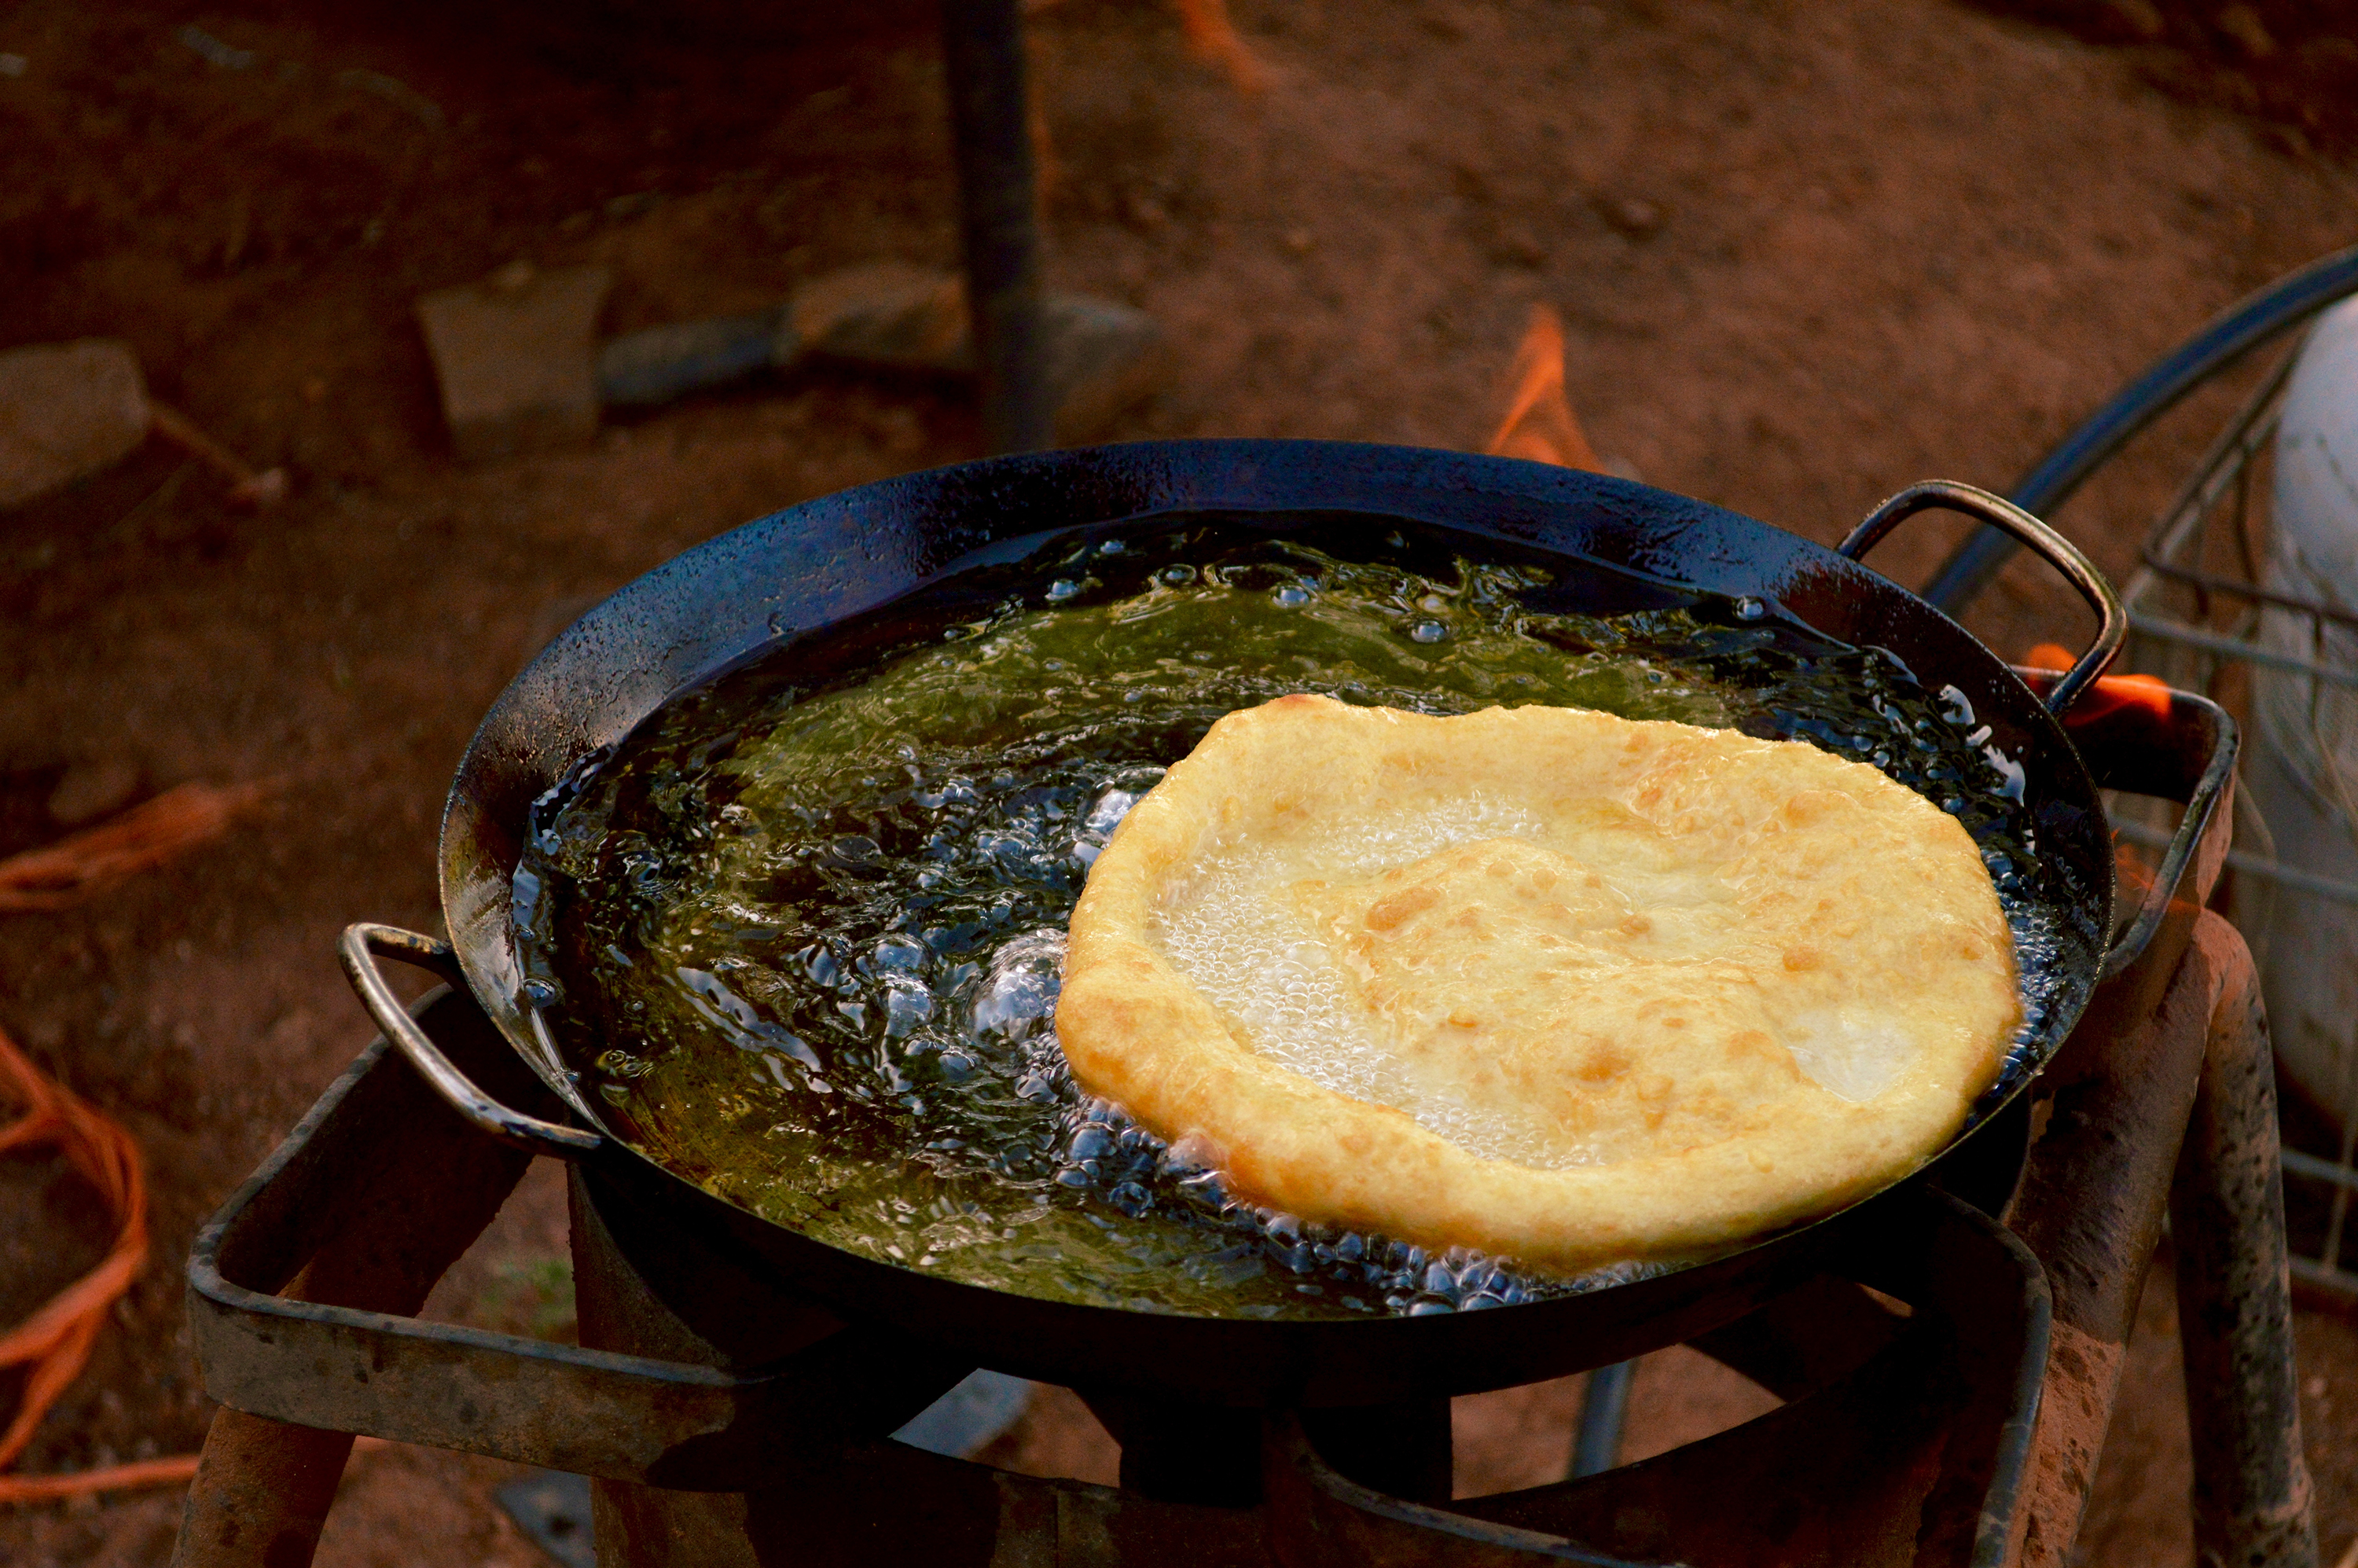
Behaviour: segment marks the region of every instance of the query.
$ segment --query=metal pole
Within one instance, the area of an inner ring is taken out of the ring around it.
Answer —
[[[1051,445],[1052,412],[1046,384],[1041,308],[1034,175],[1024,84],[1024,59],[1018,0],[942,0],[942,30],[958,181],[969,315],[980,375],[983,416],[988,445],[994,453],[1038,450]]]
[[[1576,1429],[1570,1474],[1574,1480],[1616,1468],[1624,1427],[1627,1403],[1636,1362],[1625,1361],[1596,1368],[1589,1374]]]
[[[2319,1556],[2299,1422],[2272,1054],[2255,974],[2246,964],[2220,999],[2171,1193],[2171,1220],[2194,1475],[2192,1500],[2197,1562],[2208,1568],[2266,1563],[2272,1568],[2314,1568]]]

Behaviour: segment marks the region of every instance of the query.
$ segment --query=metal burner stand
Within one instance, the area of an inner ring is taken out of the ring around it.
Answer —
[[[1374,1411],[1191,1410],[1084,1390],[1123,1445],[1122,1488],[1024,1477],[909,1448],[884,1436],[971,1368],[893,1333],[830,1316],[641,1217],[574,1168],[573,1233],[581,1349],[414,1319],[430,1287],[488,1224],[528,1160],[466,1126],[380,1039],[200,1235],[189,1262],[191,1323],[216,1417],[174,1560],[184,1568],[308,1564],[356,1432],[595,1476],[598,1552],[609,1567],[667,1564],[1432,1564],[1589,1563],[1945,1564],[2061,1562],[2078,1529],[2145,1271],[2168,1212],[2176,1241],[2195,1454],[2198,1548],[2230,1563],[2315,1563],[2297,1418],[2269,1047],[2249,958],[2231,926],[2201,910],[2226,854],[2228,812],[2190,832],[2183,880],[2141,957],[2112,979],[2044,1077],[2039,1113],[1993,1121],[1952,1193],[1913,1183],[1853,1213],[1830,1271],[1693,1342],[1789,1401],[1759,1420],[1637,1465],[1520,1492],[1450,1501],[1447,1401]],[[2233,764],[2233,727],[2212,704],[2181,694],[2166,723],[2125,708],[2078,731],[2106,787],[2184,800]],[[463,1071],[519,1106],[544,1093],[465,997],[438,991],[415,1013]]]
[[[2244,401],[2153,525],[2123,596],[2135,629],[2126,662],[2180,686],[2217,695],[2241,673],[2266,666],[2309,681],[2310,730],[2314,731],[2319,700],[2358,685],[2347,642],[2358,619],[2343,607],[2265,587],[2255,550],[2255,477],[2273,442],[2281,397],[2298,350],[2286,352]],[[2317,260],[2240,299],[2142,373],[2041,459],[2012,489],[2009,500],[2050,520],[2085,481],[2189,395],[2230,373],[2247,358],[2358,292],[2358,246]],[[2316,1256],[2293,1255],[2294,1279],[2344,1310],[2358,1301],[2358,1277],[2342,1260],[2345,1226],[2358,1185],[2358,1079],[2343,1083],[2329,1109],[2344,1129],[2337,1160],[2287,1149],[2285,1173],[2328,1188],[2330,1216]],[[2252,916],[2270,895],[2331,920],[2337,908],[2358,907],[2358,882],[2319,876],[2312,868],[2277,860],[2266,826],[2245,802],[2244,827],[2255,852],[2234,852],[2239,915]],[[1989,584],[2017,546],[2004,534],[1984,527],[1962,542],[1923,591],[1931,603],[1955,616]],[[2123,838],[2151,848],[2162,837],[2132,816],[2115,826]],[[2308,633],[2267,647],[2262,626],[2272,615]],[[2334,801],[2331,815],[2347,831],[2358,833],[2346,801]],[[2265,916],[2258,939],[2267,968]]]

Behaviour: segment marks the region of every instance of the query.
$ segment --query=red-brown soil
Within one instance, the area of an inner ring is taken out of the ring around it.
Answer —
[[[2081,38],[2125,49],[2141,79],[2182,100],[2253,114],[2281,146],[2297,152],[2317,145],[2344,156],[2358,146],[2358,34],[2347,7],[2338,0],[2261,0],[2219,6],[2201,0],[1980,0],[1991,11],[2058,27]]]
[[[358,917],[433,927],[433,824],[471,722],[535,647],[594,599],[684,547],[768,509],[976,451],[978,422],[956,389],[799,374],[613,427],[589,448],[467,470],[449,458],[409,301],[516,260],[613,267],[607,331],[762,305],[830,267],[886,257],[946,265],[955,254],[939,66],[919,7],[861,9],[859,30],[746,25],[735,8],[251,0],[229,8],[28,0],[0,16],[0,347],[101,333],[134,342],[157,394],[257,463],[291,470],[292,498],[261,517],[228,513],[210,479],[152,449],[74,491],[0,518],[0,852],[55,836],[43,802],[69,765],[129,764],[149,792],[189,779],[274,781],[274,805],[225,839],[80,909],[0,923],[0,1019],[48,1068],[125,1120],[148,1152],[157,1195],[155,1262],[28,1456],[43,1471],[193,1446],[208,1417],[182,1334],[178,1262],[193,1230],[367,1036],[330,958],[335,932]],[[1067,0],[1035,16],[1038,96],[1056,165],[1046,228],[1053,280],[1150,308],[1174,344],[1169,384],[1110,435],[1276,434],[1477,445],[1531,305],[1552,303],[1567,323],[1569,390],[1599,450],[1648,478],[1828,540],[1900,484],[1938,474],[2001,487],[2112,388],[2227,301],[2358,232],[2358,181],[2338,154],[2147,82],[2136,56],[1935,0],[1778,0],[1706,5],[1238,0],[1235,14],[1275,80],[1250,100],[1187,53],[1167,11],[1144,0]],[[498,1465],[384,1449],[358,1460],[322,1563],[531,1561],[485,1500]],[[2092,1563],[2185,1562],[2175,1394],[2159,1359],[2130,1389],[2089,1532]],[[0,1315],[18,1316],[93,1255],[92,1206],[48,1166],[0,1161]],[[2329,1562],[2358,1530],[2358,1351],[2346,1323],[2304,1319],[2310,1433]],[[0,1560],[162,1563],[176,1504],[159,1496],[0,1515]],[[2061,519],[2115,572],[2225,402],[2203,398]],[[557,1246],[544,1192],[445,1308],[558,1327],[530,1262]],[[2061,592],[2017,565],[1973,618],[2002,651],[2076,632]],[[1563,1388],[1500,1411],[1490,1474],[1523,1475],[1562,1451]],[[1877,563],[1919,582],[1951,536],[1929,521]],[[187,24],[252,59],[211,64],[175,35]]]

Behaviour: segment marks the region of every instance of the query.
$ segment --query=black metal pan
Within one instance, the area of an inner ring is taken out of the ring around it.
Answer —
[[[879,1322],[995,1368],[1055,1382],[1209,1404],[1361,1405],[1474,1391],[1598,1366],[1705,1331],[1808,1272],[1839,1238],[1842,1217],[1784,1233],[1716,1261],[1605,1290],[1479,1313],[1338,1321],[1184,1317],[1016,1296],[851,1255],[744,1212],[667,1171],[614,1138],[527,1014],[510,931],[510,882],[530,806],[589,752],[617,741],[678,689],[795,630],[827,627],[897,599],[974,553],[1020,536],[1207,513],[1249,519],[1278,535],[1306,514],[1439,527],[1547,553],[1558,571],[1617,574],[1683,589],[1763,599],[1835,640],[1890,650],[1932,688],[1953,685],[2026,774],[2025,801],[2069,899],[2050,1005],[2004,1097],[2012,1098],[2071,1031],[2096,982],[2142,946],[2176,877],[2167,866],[2153,903],[2111,947],[2114,857],[2096,784],[2060,720],[2117,651],[2126,622],[2094,568],[2060,535],[2002,500],[1958,484],[1917,485],[1880,508],[1835,551],[1725,509],[1634,483],[1526,462],[1414,449],[1312,442],[1206,441],[1141,444],[993,460],[868,485],[775,514],[706,543],[628,585],[568,630],[512,683],[485,718],[461,762],[445,809],[439,865],[449,945],[381,926],[353,926],[342,946],[346,968],[377,1023],[453,1107],[486,1133],[528,1150],[579,1162],[610,1226],[716,1249],[848,1319]],[[1954,622],[1858,561],[1905,518],[1933,507],[1961,512],[2012,534],[2061,571],[2094,609],[2101,628],[2088,653],[2042,696]],[[496,1103],[449,1064],[397,1003],[373,957],[423,964],[468,991],[570,1115],[562,1122]],[[2190,807],[2172,852],[2181,863],[2209,815],[2211,797]],[[1967,1163],[1968,1134],[1933,1163],[1933,1172]]]

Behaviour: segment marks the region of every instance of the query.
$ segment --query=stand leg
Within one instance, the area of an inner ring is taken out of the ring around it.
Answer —
[[[2255,976],[2246,964],[2223,988],[2170,1196],[2180,1316],[2194,1470],[2193,1508],[2197,1561],[2209,1568],[2314,1568],[2318,1556],[2298,1407],[2273,1064]]]
[[[435,1283],[481,1234],[522,1177],[531,1157],[493,1141],[462,1121],[404,1064],[362,1075],[348,1106],[367,1105],[371,1114],[335,1119],[311,1134],[308,1154],[318,1162],[320,1198],[256,1233],[245,1261],[264,1285],[306,1300],[410,1316],[420,1309]],[[172,1568],[308,1568],[352,1444],[352,1434],[281,1422],[224,1406],[214,1416],[185,1509]],[[464,1019],[485,1036],[491,1029],[469,1002],[438,989],[414,1009],[421,1022],[453,1044],[469,1040]],[[526,1076],[520,1062],[508,1055],[504,1067],[515,1079]]]
[[[434,1284],[482,1232],[520,1179],[530,1157],[492,1142],[438,1107],[399,1127],[424,1166],[448,1181],[448,1186],[390,1181],[337,1227],[289,1291],[304,1299],[409,1316],[419,1311]],[[215,1413],[187,1502],[172,1568],[306,1568],[310,1563],[353,1444],[352,1434],[285,1423],[223,1406]]]
[[[1580,1411],[1570,1471],[1571,1478],[1578,1479],[1615,1468],[1624,1428],[1628,1394],[1633,1380],[1635,1362],[1624,1361],[1595,1369],[1590,1375]]]
[[[1034,174],[1024,86],[1024,59],[1018,0],[942,0],[942,31],[958,178],[969,315],[981,375],[982,406],[988,444],[994,453],[1038,450],[1050,446],[1052,410],[1046,384],[1036,224]]]
[[[1394,1498],[1446,1507],[1452,1498],[1453,1463],[1450,1400],[1439,1398],[1372,1408],[1305,1411],[1298,1415],[1304,1433],[1330,1465],[1342,1475]]]
[[[213,1418],[187,1502],[172,1563],[175,1568],[241,1568],[249,1563],[270,1568],[303,1568],[311,1563],[352,1449],[353,1434],[295,1426],[223,1407]]]

